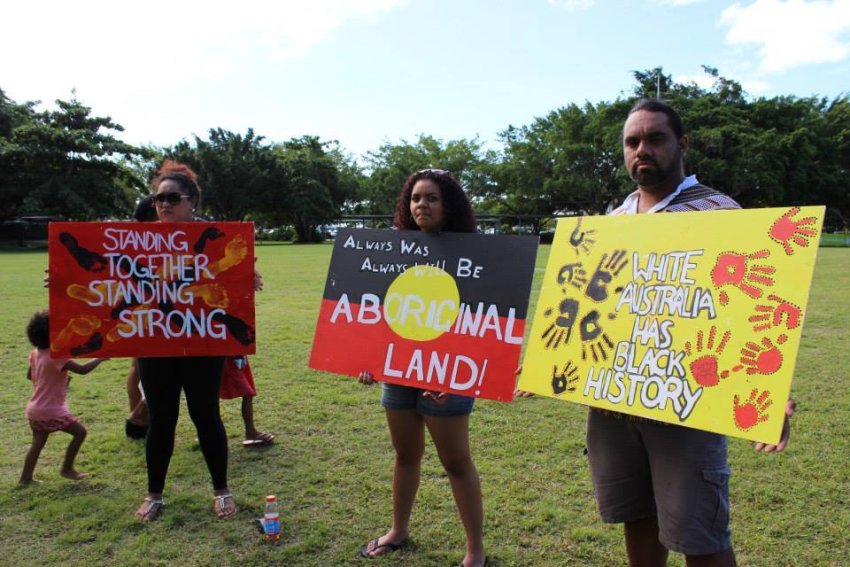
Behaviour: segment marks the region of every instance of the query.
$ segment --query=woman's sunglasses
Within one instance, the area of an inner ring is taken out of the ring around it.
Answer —
[[[183,199],[189,199],[192,197],[178,192],[169,192],[167,193],[159,193],[153,196],[153,198],[156,202],[161,204],[166,202],[172,205],[176,205]]]

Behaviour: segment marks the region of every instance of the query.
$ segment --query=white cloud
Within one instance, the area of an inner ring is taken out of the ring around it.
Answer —
[[[683,84],[693,83],[702,88],[707,90],[712,88],[716,79],[707,73],[699,75],[681,75],[673,77],[674,83]]]
[[[721,16],[721,24],[729,27],[726,37],[728,43],[741,46],[757,45],[761,61],[760,70],[763,74],[774,73],[813,63],[837,62],[850,57],[850,0],[821,0],[808,2],[801,0],[757,0],[746,6],[736,3],[724,10]]]
[[[656,4],[662,5],[683,6],[702,2],[705,0],[654,0]]]
[[[99,0],[67,1],[38,0],[30,2],[15,1],[4,7],[4,27],[0,40],[0,81],[13,99],[67,96],[73,86],[83,91],[121,93],[129,89],[178,88],[225,76],[238,67],[245,57],[261,57],[276,61],[299,58],[350,20],[371,17],[401,5],[406,0],[281,0],[273,3],[257,0],[225,1],[221,0],[197,1],[150,0],[142,4]]]
[[[756,79],[751,80],[744,80],[740,83],[745,92],[751,95],[762,95],[766,94],[774,88],[772,84],[768,82]]]
[[[587,9],[593,6],[596,0],[547,0],[547,4],[568,10],[578,10]]]

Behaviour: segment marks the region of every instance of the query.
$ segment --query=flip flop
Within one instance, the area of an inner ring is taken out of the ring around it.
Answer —
[[[263,432],[258,437],[251,439],[245,439],[242,443],[242,445],[247,447],[256,446],[260,446],[271,445],[276,437],[272,434]]]
[[[398,544],[389,543],[379,544],[380,536],[379,536],[361,547],[359,551],[359,556],[369,559],[375,559],[381,556],[383,556],[398,550],[403,546],[405,542],[402,542]],[[388,550],[379,555],[371,556],[368,554],[382,549]]]

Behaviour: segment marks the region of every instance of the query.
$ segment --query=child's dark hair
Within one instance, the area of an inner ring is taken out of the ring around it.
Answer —
[[[26,330],[28,338],[32,345],[39,349],[45,349],[50,347],[49,324],[49,313],[46,309],[35,313],[30,320],[27,326]]]

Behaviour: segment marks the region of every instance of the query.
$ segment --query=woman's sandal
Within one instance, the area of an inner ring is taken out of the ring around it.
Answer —
[[[145,496],[143,505],[135,514],[137,518],[144,522],[150,522],[157,518],[160,514],[164,505],[164,500],[161,498],[157,499]]]
[[[225,518],[234,515],[237,511],[232,493],[229,492],[214,496],[214,507],[216,515],[220,518]],[[232,509],[228,511],[226,503],[229,498],[232,504]]]

